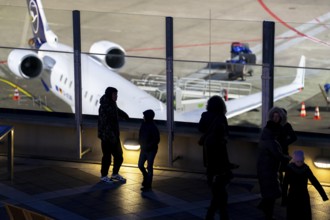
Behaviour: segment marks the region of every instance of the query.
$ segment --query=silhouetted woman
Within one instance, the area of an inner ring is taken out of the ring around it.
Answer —
[[[268,114],[268,118],[276,123],[280,124],[282,127],[280,131],[280,133],[277,138],[277,140],[281,146],[282,153],[286,155],[289,155],[289,145],[290,145],[297,140],[297,137],[294,130],[293,130],[292,126],[287,120],[287,112],[284,108],[280,108],[275,106],[271,109],[270,109]],[[279,173],[279,177],[281,185],[282,185],[284,174],[288,165],[289,161],[285,162],[286,161],[282,161],[280,167]]]
[[[208,100],[207,107],[207,111],[202,113],[198,126],[199,131],[203,133],[204,137],[203,146],[203,154],[204,164],[206,167],[207,181],[212,190],[212,197],[210,205],[207,212],[206,219],[213,219],[217,210],[220,211],[221,220],[229,219],[228,215],[227,204],[228,196],[226,187],[229,183],[232,176],[227,150],[228,126],[226,115],[226,104],[220,96],[213,96]]]
[[[273,212],[276,199],[280,198],[282,194],[281,188],[278,176],[280,165],[281,162],[285,163],[291,159],[291,157],[283,154],[281,148],[281,146],[277,140],[282,128],[280,124],[273,121],[274,120],[269,120],[264,128],[263,128],[259,143],[259,152],[257,164],[257,173],[262,199],[258,207],[260,209],[264,212],[267,220],[273,220]]]

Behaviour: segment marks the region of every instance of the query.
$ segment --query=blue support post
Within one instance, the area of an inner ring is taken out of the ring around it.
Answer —
[[[168,157],[169,166],[172,166],[173,162],[173,143],[174,133],[173,129],[174,121],[174,115],[173,100],[174,96],[173,91],[173,57],[173,18],[171,17],[166,17],[166,83],[167,105],[167,118],[168,140]]]
[[[266,125],[268,118],[268,111],[273,107],[274,95],[274,51],[275,29],[275,22],[265,21],[263,23],[263,39],[262,62],[262,129]]]

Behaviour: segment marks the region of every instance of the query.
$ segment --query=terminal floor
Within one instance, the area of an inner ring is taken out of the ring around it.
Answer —
[[[83,220],[90,219],[94,220],[145,219],[151,220],[174,219],[183,220],[204,219],[210,199],[210,190],[205,181],[205,176],[201,174],[173,171],[159,169],[155,170],[153,186],[153,190],[149,192],[140,192],[142,176],[139,169],[135,167],[123,166],[120,172],[127,180],[126,184],[117,183],[109,184],[99,182],[100,164],[93,164],[21,158],[15,158],[14,177],[13,181],[7,180],[5,173],[6,169],[6,160],[1,158],[0,181],[0,219],[5,220],[9,218],[3,205],[4,201],[24,208],[42,213],[55,219],[64,220]],[[263,214],[256,207],[260,199],[257,180],[235,177],[228,188],[229,194],[229,212],[232,220],[258,220],[264,219]],[[313,219],[318,220],[330,220],[330,201],[323,202],[313,186],[309,186],[312,203]],[[275,219],[285,219],[285,208],[280,206],[280,201],[277,201],[275,209]],[[330,194],[330,187],[324,187],[328,194]]]

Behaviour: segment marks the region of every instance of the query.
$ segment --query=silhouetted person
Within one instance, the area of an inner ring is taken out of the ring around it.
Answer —
[[[120,139],[120,133],[118,120],[120,118],[124,119],[128,119],[129,117],[125,112],[118,108],[116,103],[118,95],[117,89],[112,87],[108,87],[105,92],[105,94],[101,97],[100,102],[98,122],[98,136],[101,140],[101,144],[102,150],[103,155],[101,165],[101,181],[108,183],[112,183],[114,179],[115,180],[126,182],[126,179],[119,175],[119,171],[123,161],[123,153],[121,144]],[[108,177],[109,168],[111,164],[111,159],[112,155],[114,160],[113,169],[111,178]]]
[[[158,145],[160,141],[160,134],[158,129],[153,119],[154,119],[155,114],[153,110],[150,109],[143,112],[144,118],[144,122],[141,124],[139,132],[139,141],[141,148],[139,157],[138,166],[142,173],[143,174],[142,191],[146,191],[151,190],[152,186],[153,172],[153,168],[154,160],[158,150]],[[144,167],[146,161],[147,163],[147,169]]]
[[[282,153],[281,147],[279,143],[276,139],[278,136],[282,127],[279,123],[269,120],[266,125],[263,129],[261,135],[259,143],[259,152],[257,164],[257,173],[262,199],[258,207],[260,209],[264,212],[266,219],[269,220],[273,219],[273,214],[274,206],[276,199],[280,198],[282,194],[281,192],[281,188],[278,177],[279,168],[282,161],[289,161],[290,157]]]
[[[278,136],[277,139],[281,146],[282,152],[283,154],[288,155],[289,155],[289,145],[296,141],[297,137],[294,130],[293,130],[292,126],[287,120],[287,112],[284,108],[274,107],[269,111],[268,116],[270,121],[271,120],[281,125],[282,127]],[[284,174],[289,161],[282,161],[280,166],[279,173],[279,178],[281,185],[282,185]]]
[[[217,210],[220,211],[221,220],[229,219],[227,207],[228,198],[227,187],[232,177],[231,166],[228,157],[227,149],[228,127],[227,119],[225,115],[226,113],[226,104],[220,96],[213,96],[208,100],[207,107],[207,111],[202,113],[201,118],[198,125],[199,131],[203,132],[206,137],[203,144],[203,154],[204,164],[206,167],[207,183],[211,186],[212,194],[211,202],[207,212],[206,219],[213,219]]]
[[[292,161],[289,165],[284,177],[283,186],[283,190],[282,205],[287,207],[287,220],[312,220],[312,215],[311,210],[310,199],[308,189],[308,179],[319,193],[324,201],[328,200],[328,197],[325,192],[323,188],[317,179],[313,174],[309,166],[304,163],[304,151],[298,150],[293,153],[293,157]]]
[[[327,94],[328,96],[329,94],[330,88],[330,84],[329,83],[325,83],[324,85],[324,89]]]

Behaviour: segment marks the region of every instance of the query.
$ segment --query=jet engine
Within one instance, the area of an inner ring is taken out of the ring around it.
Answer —
[[[93,44],[90,49],[91,56],[95,57],[97,59],[105,65],[112,69],[118,69],[122,67],[125,63],[125,50],[120,46],[119,45],[112,42],[106,41],[98,41]]]
[[[37,53],[27,50],[21,50],[15,49],[17,50],[12,50],[9,55],[7,61],[9,69],[17,76],[21,78],[29,79],[38,77],[42,72],[43,68],[43,64],[42,60],[40,60],[37,54]]]

